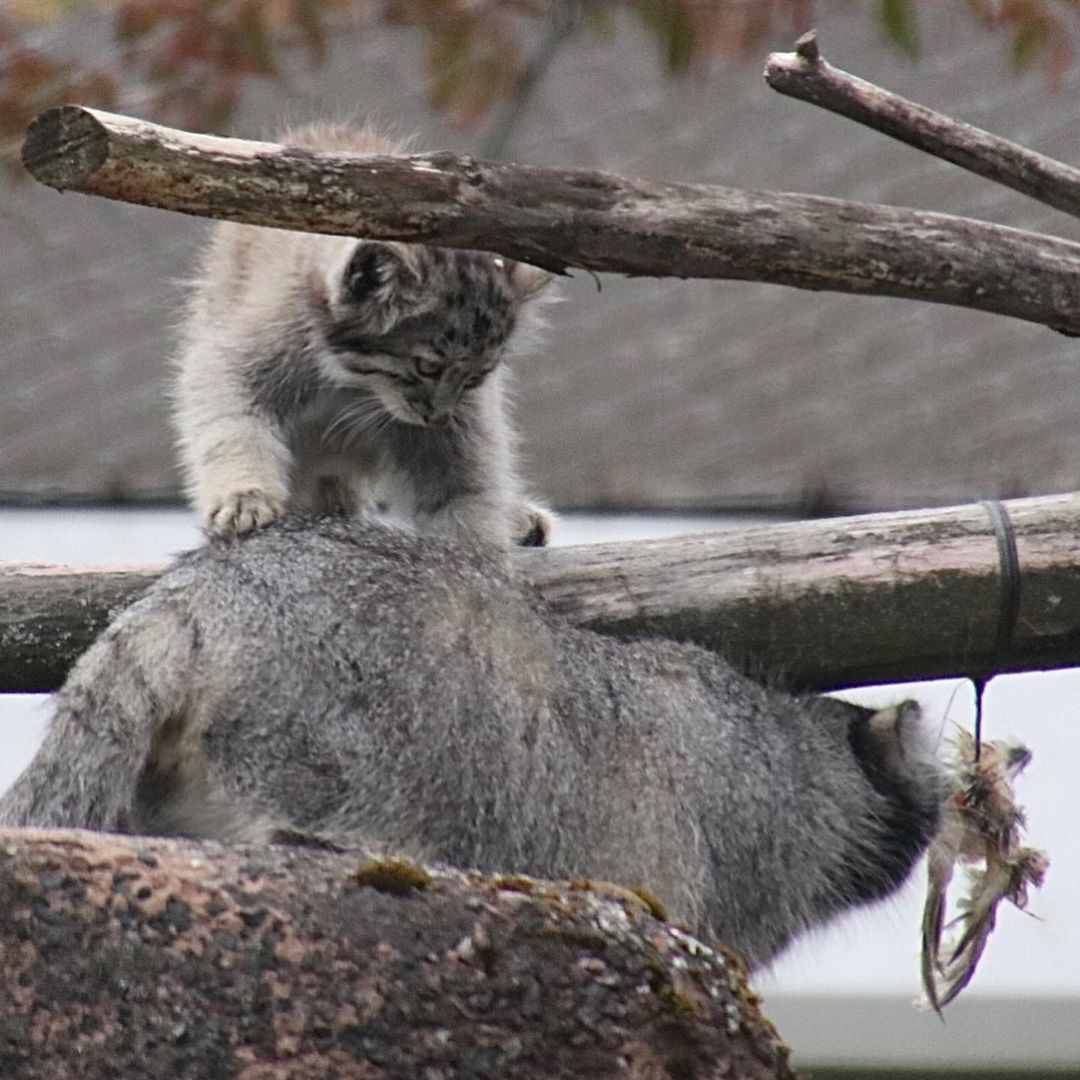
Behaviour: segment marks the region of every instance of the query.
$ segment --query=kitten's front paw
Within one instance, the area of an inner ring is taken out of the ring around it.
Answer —
[[[255,528],[267,525],[283,516],[286,506],[284,499],[257,489],[233,492],[211,508],[206,521],[207,528],[214,534],[223,536],[244,534]]]
[[[518,546],[529,547],[540,547],[548,545],[555,525],[555,517],[551,512],[534,504],[525,504],[519,508],[515,524],[515,542]]]

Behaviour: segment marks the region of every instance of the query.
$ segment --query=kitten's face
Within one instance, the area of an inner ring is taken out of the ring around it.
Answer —
[[[550,276],[536,268],[486,254],[422,246],[408,247],[364,241],[357,244],[340,279],[327,339],[332,349],[332,377],[341,383],[370,390],[390,415],[405,423],[426,426],[446,423],[498,364],[512,336],[522,304],[542,289]]]

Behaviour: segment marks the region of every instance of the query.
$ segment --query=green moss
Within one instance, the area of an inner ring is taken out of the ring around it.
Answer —
[[[414,891],[426,889],[434,879],[431,874],[421,866],[406,860],[386,858],[364,864],[358,868],[353,875],[358,884],[396,895],[402,895]]]
[[[669,917],[664,903],[650,891],[642,886],[630,887],[629,891],[641,900],[654,919],[667,922]]]
[[[568,890],[589,893],[605,898],[619,901],[630,911],[638,903],[644,906],[651,916],[661,921],[669,921],[665,905],[649,890],[641,886],[626,886],[607,881],[584,878],[572,878],[567,883]]]
[[[561,921],[553,923],[545,923],[537,932],[537,936],[554,939],[574,946],[587,948],[597,953],[603,953],[611,943],[610,938],[599,929],[589,925],[570,921]]]
[[[669,982],[657,991],[657,997],[671,1018],[683,1023],[691,1023],[697,1020],[702,1011],[696,1002],[680,992]]]
[[[526,876],[509,874],[493,878],[491,883],[494,888],[498,890],[532,894],[537,886],[535,880]]]

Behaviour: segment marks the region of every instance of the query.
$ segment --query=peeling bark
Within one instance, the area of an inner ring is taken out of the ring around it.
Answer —
[[[29,128],[23,150],[23,164],[36,179],[51,186],[186,213],[281,228],[489,250],[560,272],[571,266],[625,274],[762,281],[809,289],[906,298],[968,307],[1040,323],[1067,334],[1080,334],[1080,244],[954,216],[801,195],[628,179],[604,173],[487,162],[446,153],[394,157],[313,151],[274,144],[198,135],[83,107],[64,106],[43,112]]]
[[[253,849],[87,833],[8,830],[0,834],[0,1075],[11,1080],[82,1080],[120,1076],[245,1080],[359,1078],[506,1080],[619,1077],[634,1080],[692,1077],[790,1078],[786,1051],[759,1010],[738,961],[655,918],[645,902],[625,890],[595,882],[555,883],[408,867],[387,860],[277,846]]]

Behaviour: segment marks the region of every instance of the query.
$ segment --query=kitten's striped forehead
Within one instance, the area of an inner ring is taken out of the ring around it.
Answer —
[[[514,303],[505,268],[505,262],[501,257],[481,252],[417,245],[410,252],[416,270],[429,289],[449,297],[459,294],[510,306]]]
[[[433,247],[416,247],[411,254],[425,292],[432,302],[428,312],[436,317],[442,331],[471,344],[473,348],[498,347],[512,331],[519,300],[514,296],[501,258],[485,253]]]

